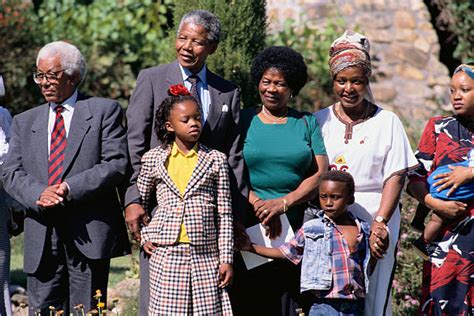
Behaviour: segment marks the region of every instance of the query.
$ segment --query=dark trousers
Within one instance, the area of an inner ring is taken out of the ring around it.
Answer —
[[[347,316],[364,316],[364,299],[353,300],[343,299],[326,299],[322,298],[320,299],[315,299],[311,307],[308,316],[340,316],[342,315]]]
[[[35,312],[39,312],[43,315],[50,315],[49,306],[53,306],[57,309],[63,309],[66,315],[74,311],[74,307],[82,303],[85,312],[97,308],[97,300],[92,297],[96,294],[96,290],[100,290],[102,294],[101,302],[106,302],[106,298],[108,279],[110,264],[110,259],[104,259],[94,260],[86,258],[75,246],[74,243],[66,238],[54,228],[50,228],[40,265],[36,272],[27,275],[27,288],[29,304],[29,315],[34,315]]]
[[[230,296],[234,315],[241,316],[253,315],[284,316],[296,316],[298,308],[303,307],[302,297],[299,293],[300,265],[296,266],[285,260],[277,260],[247,271],[247,270],[239,253],[234,258],[234,278],[233,283],[230,289]]]
[[[148,316],[148,309],[150,293],[149,284],[149,277],[150,273],[149,268],[149,256],[144,252],[142,248],[140,248],[139,258],[140,272],[140,282],[139,305],[139,316]]]

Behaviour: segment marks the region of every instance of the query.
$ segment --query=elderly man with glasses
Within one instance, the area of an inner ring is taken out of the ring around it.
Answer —
[[[116,188],[125,180],[128,160],[125,130],[122,125],[123,115],[120,105],[115,101],[102,98],[84,96],[76,90],[86,74],[86,63],[82,54],[75,46],[64,42],[51,42],[39,51],[33,77],[47,102],[16,116],[13,120],[9,152],[3,167],[3,179],[6,191],[27,208],[25,221],[24,270],[27,274],[27,288],[29,300],[30,315],[39,311],[43,316],[49,314],[49,306],[64,309],[67,315],[77,304],[83,304],[86,311],[95,305],[93,297],[97,290],[101,290],[105,302],[110,262],[110,258],[127,254],[130,250],[125,224]]]

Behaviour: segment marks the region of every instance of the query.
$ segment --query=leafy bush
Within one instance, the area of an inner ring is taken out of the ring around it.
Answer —
[[[18,113],[29,108],[36,103],[39,98],[39,92],[33,82],[31,74],[34,68],[36,48],[39,42],[36,32],[38,25],[37,19],[32,10],[32,5],[25,1],[15,0],[2,0],[0,7],[0,72],[5,80],[6,90],[6,96],[0,103],[5,105],[14,113]]]
[[[108,97],[121,100],[123,105],[128,104],[128,99],[134,86],[137,72],[143,68],[158,64],[173,59],[165,54],[168,43],[167,36],[169,8],[171,0],[156,1],[148,0],[138,2],[129,0],[120,1],[110,0],[93,1],[89,4],[80,4],[73,0],[49,1],[43,2],[38,11],[40,29],[45,31],[41,35],[44,43],[57,40],[66,40],[76,45],[86,57],[89,69],[88,75],[82,89],[93,95]]]
[[[331,96],[332,92],[332,81],[328,66],[329,56],[329,49],[332,42],[344,32],[344,22],[340,19],[330,20],[325,27],[319,28],[310,27],[305,23],[299,25],[294,19],[289,19],[284,23],[281,31],[271,35],[267,39],[268,45],[281,45],[290,47],[302,54],[308,67],[309,80],[296,100],[296,107],[303,110],[313,112],[325,106],[332,104],[334,100]]]
[[[457,45],[453,56],[460,59],[464,62],[470,62],[474,61],[474,13],[474,1],[456,0],[430,0],[438,6],[440,13],[437,19],[438,26],[452,32],[457,38]]]
[[[405,192],[402,196],[402,202],[403,206],[401,220],[401,229],[398,250],[396,258],[397,264],[392,288],[393,310],[393,315],[416,315],[420,304],[421,293],[422,267],[423,262],[418,256],[413,249],[412,242],[421,235],[409,226],[415,211],[417,203],[414,199],[408,196]]]

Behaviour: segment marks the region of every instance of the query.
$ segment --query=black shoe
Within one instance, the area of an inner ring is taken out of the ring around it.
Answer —
[[[429,248],[428,244],[424,241],[423,237],[420,237],[413,242],[414,249],[418,256],[421,257],[424,261],[428,261],[430,255]]]

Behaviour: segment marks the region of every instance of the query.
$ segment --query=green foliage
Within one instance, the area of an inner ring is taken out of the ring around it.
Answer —
[[[5,98],[1,100],[1,104],[7,105],[10,110],[14,113],[18,113],[28,108],[37,101],[39,97],[39,93],[34,84],[31,76],[35,61],[35,48],[38,44],[38,39],[35,35],[37,28],[37,20],[32,10],[32,6],[28,2],[19,0],[2,0],[0,7],[0,72],[5,80],[6,90],[6,94]]]
[[[86,57],[89,69],[88,75],[82,89],[93,95],[108,97],[123,101],[122,104],[126,104],[135,83],[135,77],[140,69],[173,59],[164,53],[168,44],[166,37],[170,0],[156,1],[108,0],[94,1],[89,4],[81,4],[73,0],[64,0],[58,1],[48,0],[43,2],[38,12],[40,28],[45,31],[41,34],[44,43],[56,40],[66,40],[76,45]]]
[[[464,62],[474,62],[474,1],[458,0],[431,0],[437,5],[441,12],[437,22],[452,32],[457,36],[457,46],[454,53],[454,57],[460,59]]]
[[[418,257],[413,249],[412,242],[421,235],[408,225],[413,217],[416,208],[417,202],[407,194],[405,192],[402,196],[402,204],[403,206],[401,220],[401,227],[398,251],[396,256],[397,264],[396,270],[392,287],[393,311],[393,315],[416,315],[420,304],[421,292],[422,270],[422,260]]]
[[[223,36],[216,53],[209,57],[207,63],[210,69],[225,78],[235,83],[240,86],[242,91],[241,96],[244,107],[255,106],[259,101],[254,84],[250,78],[249,74],[251,62],[258,52],[260,52],[265,46],[266,27],[265,4],[264,0],[201,0],[195,1],[191,4],[185,1],[180,1],[175,4],[174,14],[175,29],[171,34],[174,38],[181,17],[187,12],[194,9],[204,9],[212,12],[221,20]]]
[[[313,112],[332,103],[333,99],[330,97],[332,89],[332,81],[330,76],[328,63],[329,59],[329,50],[331,43],[343,32],[344,21],[341,19],[330,20],[324,28],[314,28],[310,27],[305,23],[299,26],[295,20],[290,19],[285,22],[281,31],[272,35],[267,38],[268,45],[279,45],[291,47],[302,54],[308,67],[309,80],[296,100],[296,107],[303,110]]]

